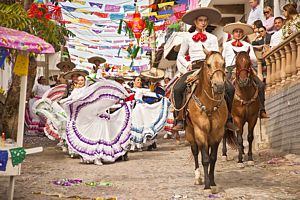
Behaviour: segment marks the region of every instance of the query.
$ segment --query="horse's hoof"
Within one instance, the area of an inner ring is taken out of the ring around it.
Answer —
[[[186,146],[190,146],[190,143],[186,140],[185,139],[184,145]]]
[[[202,185],[203,183],[201,178],[198,178],[197,180],[196,178],[194,184],[197,185]]]
[[[218,187],[216,186],[211,186],[211,193],[213,194],[217,194],[219,191]]]
[[[227,161],[231,161],[234,160],[234,157],[231,155],[232,156],[228,155],[227,157]]]
[[[249,166],[254,166],[254,161],[248,161],[247,164]]]
[[[212,194],[212,190],[210,189],[204,189],[203,192],[204,196],[207,196]]]
[[[227,156],[222,156],[221,160],[223,161],[221,162],[226,162],[227,160]]]
[[[238,163],[237,166],[239,168],[244,168],[245,167],[244,163]]]
[[[180,145],[180,141],[178,140],[176,140],[176,145]]]

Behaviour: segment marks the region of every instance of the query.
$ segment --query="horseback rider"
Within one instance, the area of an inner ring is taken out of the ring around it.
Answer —
[[[177,63],[178,70],[183,74],[175,85],[173,89],[173,94],[175,102],[175,107],[178,111],[183,105],[184,93],[187,87],[186,81],[188,76],[194,72],[191,70],[199,69],[203,66],[206,56],[204,52],[204,48],[209,51],[219,51],[218,40],[216,36],[212,34],[205,31],[208,24],[217,24],[221,19],[221,13],[217,9],[211,8],[198,8],[188,12],[183,16],[182,21],[189,25],[193,25],[196,27],[196,31],[191,33],[187,33],[187,35],[182,42],[180,50],[178,54]],[[176,126],[173,127],[173,130],[183,130],[184,109],[180,109],[182,110],[176,112]],[[236,129],[232,122],[228,120],[227,127],[232,130],[236,130]],[[187,51],[190,59],[188,62],[186,59],[186,55]]]
[[[229,33],[227,34],[232,34],[233,40],[224,43],[223,48],[222,54],[225,60],[226,71],[227,73],[227,78],[230,79],[233,71],[235,67],[235,62],[236,52],[247,51],[249,50],[249,54],[253,67],[257,66],[257,59],[254,52],[252,45],[247,42],[243,40],[246,36],[253,33],[253,30],[251,26],[240,22],[230,23],[224,27],[224,32]],[[257,76],[253,76],[253,80],[257,86],[259,91],[258,93],[260,102],[260,118],[269,118],[265,110],[265,85]],[[234,96],[235,95],[231,95],[228,99],[229,109],[231,109],[232,104]],[[230,94],[234,93],[234,87],[230,87]]]

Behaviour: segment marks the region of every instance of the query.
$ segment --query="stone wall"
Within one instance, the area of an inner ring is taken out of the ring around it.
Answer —
[[[277,91],[271,94],[266,97],[266,109],[269,114],[271,118],[265,121],[266,134],[268,137],[268,141],[271,147],[282,151],[300,154],[300,83],[298,83],[293,85]]]

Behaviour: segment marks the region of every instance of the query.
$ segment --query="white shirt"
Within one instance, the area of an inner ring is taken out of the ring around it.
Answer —
[[[261,7],[258,5],[256,5],[258,6],[253,9],[251,9],[251,10],[248,17],[247,24],[252,26],[253,24],[256,20],[260,20],[263,21],[264,19],[263,15],[263,11]]]
[[[38,83],[34,83],[36,84],[33,86],[32,93],[33,91],[35,95],[39,97],[42,97],[45,92],[50,89],[50,86],[48,85],[43,85]]]
[[[192,38],[194,35],[198,33],[197,30],[196,32],[190,33],[185,37],[181,45],[180,50],[178,54],[177,61],[177,65],[179,72],[183,74],[187,72],[187,68],[193,61],[200,60],[204,60],[206,57],[205,53],[204,53],[202,45],[209,51],[219,51],[218,45],[218,41],[216,36],[212,34],[207,32],[202,32],[207,35],[207,40],[204,42],[200,42],[202,41],[195,42]],[[190,61],[186,61],[185,57],[187,50],[190,57]]]
[[[252,45],[244,41],[242,41],[240,42],[244,45],[241,47],[232,46],[232,44],[231,43],[235,40],[232,40],[225,43],[224,42],[222,56],[223,56],[225,60],[225,64],[227,68],[229,66],[235,65],[235,58],[236,56],[233,50],[237,51],[235,52],[248,51],[249,47],[250,48],[250,52],[249,53],[251,61],[254,66],[257,66],[257,59],[254,52]]]
[[[276,47],[282,40],[283,32],[282,34],[282,29],[281,29],[277,31],[271,36],[270,45],[271,49]]]

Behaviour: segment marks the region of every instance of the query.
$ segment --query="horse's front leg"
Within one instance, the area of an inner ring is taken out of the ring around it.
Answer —
[[[214,179],[215,164],[216,164],[217,159],[217,155],[219,143],[215,143],[214,145],[211,145],[210,160],[210,168],[209,172],[210,184],[212,186],[216,186]]]
[[[254,164],[252,150],[252,144],[254,139],[253,130],[254,132],[254,127],[249,127],[248,130],[248,135],[247,137],[249,145],[248,154],[248,165],[253,166]]]
[[[191,144],[191,149],[193,154],[195,165],[195,185],[199,185],[202,184],[201,173],[199,167],[198,154],[199,156],[199,149],[196,143],[194,142],[195,143]]]
[[[201,148],[202,162],[202,163],[204,170],[204,186],[205,184],[204,190],[209,189],[211,189],[210,185],[210,181],[208,173],[208,169],[210,162],[209,153],[209,149],[208,145],[203,144]]]
[[[222,161],[227,161],[227,153],[226,138],[227,130],[225,130],[225,133],[223,137],[223,141],[222,154]]]
[[[242,138],[243,130],[241,129],[237,132],[238,148],[239,153],[238,156],[238,167],[242,168],[244,167],[243,158],[243,153],[244,149],[243,144],[243,136]]]

